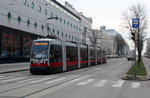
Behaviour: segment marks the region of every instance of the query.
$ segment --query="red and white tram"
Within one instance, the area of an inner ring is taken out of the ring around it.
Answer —
[[[73,42],[69,41],[65,42],[59,39],[54,39],[46,38],[42,39],[34,40],[32,44],[31,51],[30,63],[31,62],[30,68],[30,72],[33,73],[41,72],[48,73],[52,73],[66,71],[75,69],[82,68],[99,64],[105,63],[107,62],[105,50],[95,46],[94,45],[80,44],[76,42]]]

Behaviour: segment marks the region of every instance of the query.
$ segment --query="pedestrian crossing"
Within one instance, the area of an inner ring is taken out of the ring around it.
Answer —
[[[109,87],[107,86],[114,88],[119,88],[127,86],[127,85],[124,84],[128,84],[128,87],[135,89],[141,88],[141,80],[140,82],[136,81],[137,82],[133,81],[127,81],[119,79],[98,79],[88,78],[91,76],[86,76],[86,78],[80,79],[78,80],[80,81],[75,81],[75,86],[83,87],[87,86],[91,86],[99,88],[102,87]],[[68,77],[52,76],[46,76],[29,78],[29,76],[18,76],[20,77],[14,76],[0,76],[0,84],[5,83],[13,82],[15,83],[22,84],[20,83],[33,84],[42,83],[47,84],[51,84],[63,81],[66,81],[69,77],[68,75]],[[76,76],[74,75],[75,76],[70,76],[73,78]],[[77,77],[76,79],[78,79]]]
[[[89,80],[85,80],[76,84],[78,86],[87,86],[102,87],[106,87],[110,86],[114,88],[120,88],[126,86],[124,85],[125,83],[128,84],[128,87],[133,88],[141,88],[141,83],[139,82],[134,82],[122,80],[114,80],[116,81],[112,80],[114,81],[106,79],[102,79],[99,81],[98,81],[94,79],[87,79]],[[93,82],[96,81],[96,83]],[[91,83],[92,82],[94,83]]]

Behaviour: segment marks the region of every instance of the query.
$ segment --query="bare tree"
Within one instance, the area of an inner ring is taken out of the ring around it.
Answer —
[[[124,20],[123,18],[124,22],[124,24],[123,22],[125,28],[131,33],[135,33],[138,34],[138,38],[136,46],[138,51],[138,62],[140,62],[141,58],[141,53],[143,49],[143,43],[146,39],[148,24],[148,19],[146,13],[146,9],[144,5],[140,4],[135,4],[137,5],[132,5],[132,6],[128,8],[127,12],[124,12],[123,14]],[[132,28],[132,19],[134,18],[138,18],[140,21],[140,27],[137,29]]]
[[[93,45],[97,45],[99,36],[100,30],[99,32],[95,30],[92,30],[91,35],[92,36],[89,36],[90,41]]]
[[[117,50],[118,57],[119,56],[125,54],[123,53],[125,48],[126,43],[122,36],[119,34],[117,34],[114,38],[116,42]]]

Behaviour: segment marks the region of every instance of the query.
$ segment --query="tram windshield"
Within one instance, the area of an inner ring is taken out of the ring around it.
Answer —
[[[45,41],[36,41],[38,42],[34,42],[32,45],[31,58],[34,59],[40,59],[38,60],[43,59],[47,59],[48,58],[48,54],[49,42]]]

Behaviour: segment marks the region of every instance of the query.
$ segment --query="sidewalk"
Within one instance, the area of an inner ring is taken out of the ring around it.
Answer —
[[[150,78],[150,58],[143,57],[143,61],[147,70],[149,78]]]
[[[29,70],[29,67],[30,63],[29,62],[26,62],[22,63],[14,63],[4,64],[0,64],[0,73],[5,73],[14,72],[26,70]]]

